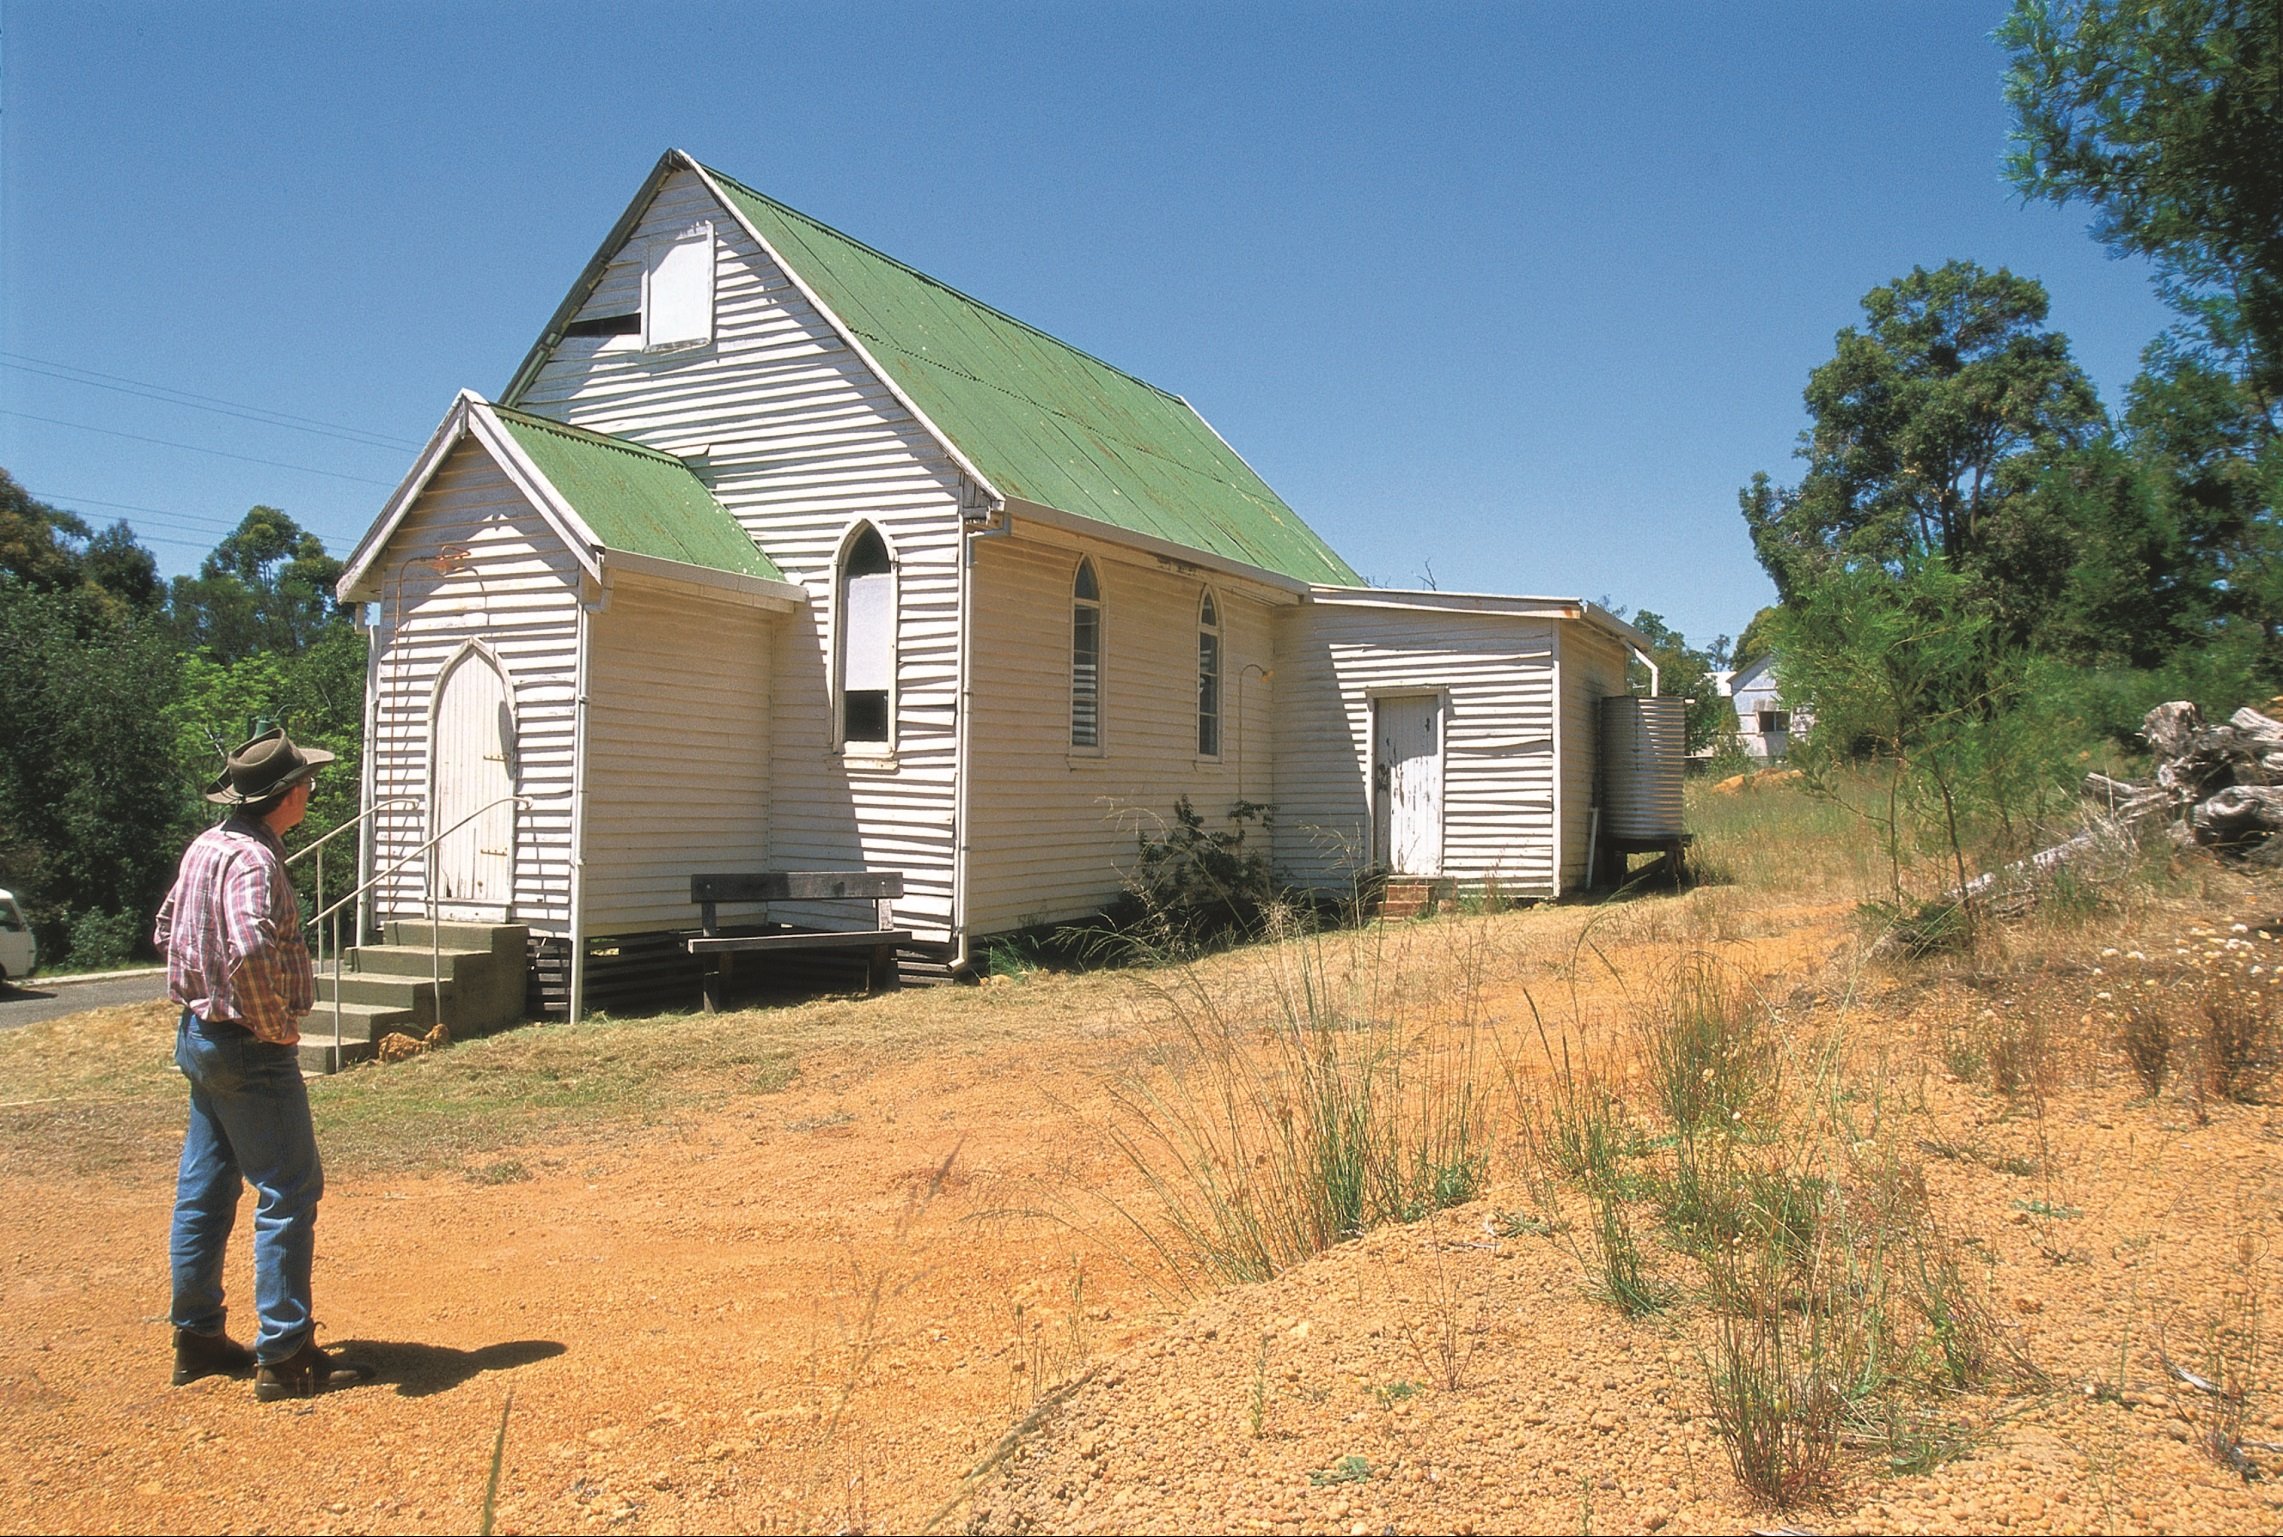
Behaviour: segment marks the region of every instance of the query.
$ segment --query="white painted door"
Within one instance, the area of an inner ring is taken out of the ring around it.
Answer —
[[[435,708],[430,833],[443,836],[431,854],[439,914],[446,919],[498,922],[508,918],[513,876],[516,807],[502,798],[513,794],[514,721],[505,679],[485,654],[471,650],[458,657],[439,684]]]
[[[1383,697],[1374,704],[1375,833],[1378,858],[1392,874],[1429,876],[1440,875],[1443,849],[1443,803],[1442,702],[1439,695]]]

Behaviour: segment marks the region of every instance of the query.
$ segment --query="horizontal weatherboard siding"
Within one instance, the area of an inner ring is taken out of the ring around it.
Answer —
[[[942,448],[690,170],[668,176],[627,237],[631,247],[710,221],[716,230],[715,337],[706,347],[656,354],[575,342],[553,349],[509,406],[633,442],[698,465],[708,490],[810,602],[774,625],[769,747],[771,860],[777,868],[898,869],[908,875],[898,919],[926,939],[947,939],[952,921],[960,530],[967,480]],[[834,744],[831,669],[836,559],[858,521],[873,523],[890,546],[897,578],[896,752],[887,763],[852,762]],[[852,921],[844,907],[782,914],[841,927]]]
[[[591,934],[615,934],[695,927],[699,914],[688,898],[692,874],[768,869],[770,689],[774,616],[709,599],[689,589],[624,582],[615,583],[609,603],[590,620],[584,925]]]
[[[1431,694],[1443,696],[1443,874],[1467,888],[1551,897],[1557,889],[1554,807],[1555,620],[1314,603],[1304,607],[1285,630],[1277,657],[1277,850],[1280,866],[1293,878],[1324,889],[1347,889],[1372,863],[1372,708],[1379,695]]]
[[[429,725],[439,676],[469,642],[481,641],[496,658],[510,689],[515,727],[515,791],[531,801],[515,818],[512,919],[540,932],[567,933],[570,909],[570,845],[579,567],[552,530],[480,446],[464,441],[448,455],[384,550],[376,612],[375,727],[372,750],[375,798],[405,797],[374,816],[374,872],[405,862],[375,889],[375,911],[382,917],[418,917],[425,911],[426,860],[418,848],[429,834]],[[465,547],[465,560],[441,575],[428,560],[450,546]]]
[[[1291,609],[1271,609],[1241,583],[1214,581],[1221,616],[1222,742],[1217,758],[1198,755],[1198,614],[1205,578],[1089,541],[1058,543],[1019,537],[977,541],[969,876],[972,932],[983,934],[1095,913],[1121,893],[1141,835],[1157,836],[1172,823],[1175,803],[1186,796],[1212,832],[1229,829],[1226,813],[1239,798],[1266,802],[1275,779],[1269,704],[1273,624]],[[1101,747],[1096,753],[1071,748],[1072,583],[1081,554],[1091,556],[1100,586],[1102,653]],[[1250,846],[1265,849],[1264,833],[1255,825]]]

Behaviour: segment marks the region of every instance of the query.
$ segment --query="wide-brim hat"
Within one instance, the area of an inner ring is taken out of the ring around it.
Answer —
[[[332,752],[319,748],[300,748],[280,729],[274,729],[251,739],[229,754],[224,771],[205,791],[205,799],[223,805],[241,805],[266,800],[296,785],[336,757]]]

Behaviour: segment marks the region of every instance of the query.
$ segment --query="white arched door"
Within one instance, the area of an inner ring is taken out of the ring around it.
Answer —
[[[430,817],[430,836],[442,835],[431,855],[435,898],[443,919],[505,922],[512,901],[516,807],[504,798],[514,794],[514,723],[509,688],[495,661],[472,647],[455,658],[439,682],[435,699]]]

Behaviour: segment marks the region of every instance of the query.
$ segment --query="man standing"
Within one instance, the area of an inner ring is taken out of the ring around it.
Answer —
[[[312,1308],[313,1227],[324,1181],[297,1052],[299,1019],[313,1007],[313,973],[280,840],[305,814],[314,774],[334,754],[298,747],[275,729],[237,748],[205,797],[232,811],[190,845],[157,920],[154,942],[167,958],[170,996],[183,1006],[174,1059],[190,1083],[190,1114],[180,1166],[170,1245],[176,1386],[210,1375],[255,1373],[257,1397],[264,1401],[310,1396],[335,1383],[367,1379],[371,1368],[328,1355],[315,1347]],[[258,1333],[251,1351],[226,1334],[222,1266],[243,1179],[257,1191],[254,1255]]]

